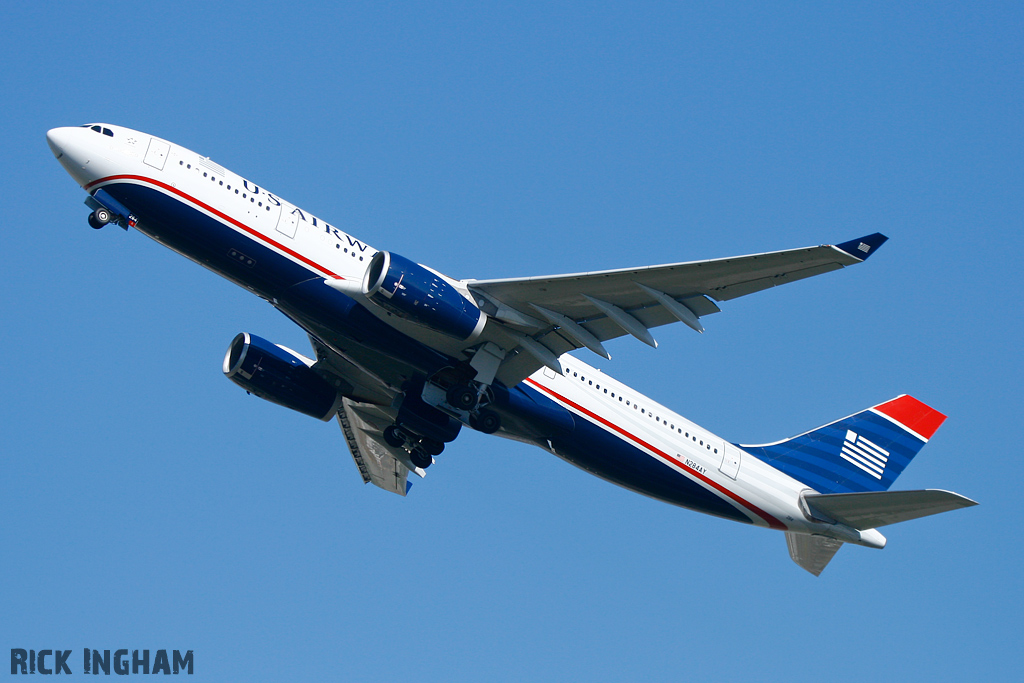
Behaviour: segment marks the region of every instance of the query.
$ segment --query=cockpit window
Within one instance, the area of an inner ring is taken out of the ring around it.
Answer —
[[[114,134],[112,130],[108,128],[93,124],[85,124],[79,127],[87,128],[91,129],[91,130],[109,137],[114,137]]]

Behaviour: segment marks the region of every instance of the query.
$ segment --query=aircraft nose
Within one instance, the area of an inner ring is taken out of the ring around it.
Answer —
[[[70,129],[66,127],[60,127],[49,130],[46,135],[48,145],[56,158],[59,159],[62,157],[67,146],[69,136],[68,132]]]

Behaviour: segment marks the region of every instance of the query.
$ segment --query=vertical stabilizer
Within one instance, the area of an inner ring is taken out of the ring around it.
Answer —
[[[846,493],[888,490],[894,481],[945,420],[945,416],[911,396],[904,395],[785,441],[755,446],[741,446],[749,453],[821,493]]]

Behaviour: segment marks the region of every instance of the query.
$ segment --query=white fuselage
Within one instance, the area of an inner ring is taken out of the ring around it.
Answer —
[[[122,127],[100,124],[100,133],[88,127],[53,129],[47,139],[62,165],[83,188],[93,193],[112,183],[142,184],[186,205],[309,272],[309,277],[359,282],[375,249],[328,223],[196,153],[162,139]],[[594,368],[567,354],[561,358],[564,375],[545,368],[526,379],[524,384],[570,412],[577,421],[582,421],[683,475],[744,514],[755,525],[796,532],[822,534],[878,547],[877,532],[861,532],[861,541],[833,525],[813,521],[801,508],[800,495],[809,487]],[[273,294],[239,275],[228,277],[273,302]],[[204,258],[176,247],[179,252],[204,266],[213,267]],[[163,243],[159,230],[145,230],[145,216],[139,216],[141,230]],[[548,444],[554,454],[566,457],[557,444]],[[236,251],[239,261],[249,258],[243,248]]]

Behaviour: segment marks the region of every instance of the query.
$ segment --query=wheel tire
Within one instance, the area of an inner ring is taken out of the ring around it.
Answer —
[[[108,220],[102,220],[97,216],[98,210],[88,215],[88,224],[94,229],[100,229],[110,222],[110,216],[109,211],[103,210]]]
[[[405,444],[405,440],[404,436],[401,432],[394,424],[384,429],[383,436],[385,441],[388,445],[396,448],[401,447]]]
[[[448,390],[446,397],[448,403],[453,407],[460,410],[471,411],[477,404],[477,393],[475,389],[466,385],[457,385]]]
[[[444,451],[445,445],[443,442],[430,439],[423,439],[421,442],[421,446],[425,452],[431,456],[435,456],[439,455]]]
[[[497,431],[501,425],[501,421],[500,416],[493,412],[488,410],[481,411],[471,419],[471,426],[475,429],[486,434],[491,434]]]
[[[433,460],[430,455],[419,448],[415,448],[410,454],[410,460],[415,467],[426,469],[432,464]]]

